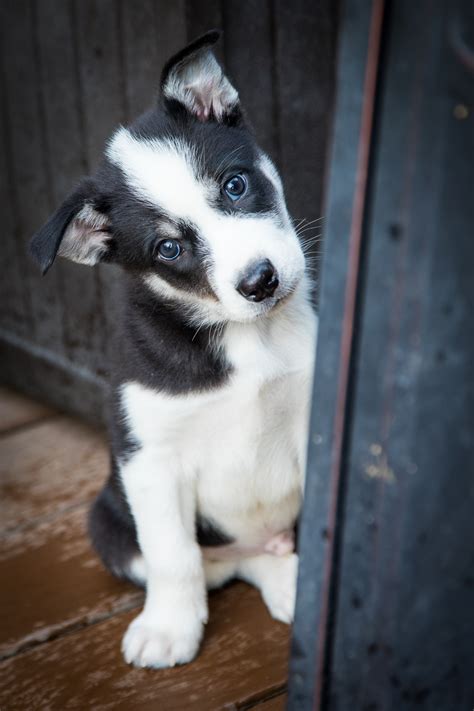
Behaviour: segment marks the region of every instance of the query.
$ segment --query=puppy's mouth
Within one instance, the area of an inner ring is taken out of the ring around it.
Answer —
[[[283,288],[280,286],[274,295],[255,305],[259,307],[255,317],[259,318],[262,317],[271,312],[277,310],[289,301],[294,295],[301,280],[301,276]]]

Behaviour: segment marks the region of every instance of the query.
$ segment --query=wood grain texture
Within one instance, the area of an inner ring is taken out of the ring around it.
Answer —
[[[186,44],[186,27],[184,5],[184,0],[170,3],[165,0],[145,0],[141,2],[132,2],[121,0],[121,31],[123,52],[125,104],[127,120],[131,120],[154,104],[157,99],[161,69],[168,58]]]
[[[240,582],[210,595],[210,618],[201,650],[196,660],[188,665],[165,670],[141,670],[126,666],[120,651],[121,638],[135,612],[119,614],[105,621],[48,643],[0,663],[0,707],[5,710],[24,708],[46,708],[60,711],[77,708],[105,709],[179,711],[208,711],[241,706],[276,691],[285,684],[288,648],[288,627],[271,620],[257,591]]]
[[[320,293],[320,317],[310,425],[305,498],[299,529],[300,565],[290,674],[289,709],[293,711],[320,705],[325,676],[324,667],[329,644],[328,619],[331,595],[331,583],[338,530],[337,511],[341,477],[341,448],[343,443],[349,368],[349,356],[354,318],[354,297],[362,221],[361,208],[365,194],[370,133],[365,125],[373,113],[375,87],[373,81],[367,87],[366,79],[377,62],[379,44],[371,39],[380,23],[374,23],[375,9],[382,6],[374,0],[360,11],[345,5],[339,57],[340,62],[337,103],[329,180],[327,187],[325,254]]]
[[[41,93],[43,97],[45,130],[49,170],[48,177],[55,206],[59,205],[73,189],[83,175],[87,173],[86,140],[81,85],[79,81],[79,73],[76,31],[71,2],[59,3],[55,0],[47,0],[39,5],[36,33],[41,70]],[[94,270],[59,258],[54,265],[54,272],[61,273],[61,290],[60,297],[63,310],[63,331],[64,350],[67,358],[94,372],[99,371],[98,358],[103,336],[103,326],[98,316],[97,303],[100,295]],[[51,279],[49,273],[44,281]]]
[[[309,3],[304,0],[295,0],[290,3],[283,0],[275,0],[275,44],[274,55],[276,84],[277,117],[279,132],[279,166],[284,178],[289,208],[295,218],[310,220],[321,216],[321,204],[326,168],[327,139],[332,115],[335,64],[329,59],[335,56],[338,3],[325,0]]]
[[[11,530],[19,526],[25,526],[39,518],[54,516],[75,505],[91,500],[104,481],[108,473],[109,459],[103,433],[65,417],[58,416],[26,430],[21,430],[3,438],[0,443],[0,518],[2,531]]]
[[[225,34],[224,38],[225,64],[231,80],[238,89],[241,101],[255,130],[257,138],[264,149],[277,164],[279,164],[279,126],[277,113],[277,93],[274,50],[275,32],[272,3],[267,0],[252,0],[245,3],[226,2],[223,6]],[[255,53],[258,47],[258,72],[255,66]]]
[[[130,584],[118,581],[106,571],[92,550],[88,537],[86,524],[89,505],[84,505],[64,514],[0,538],[0,565],[3,581],[0,593],[0,602],[2,610],[2,622],[0,634],[0,657],[10,656],[27,647],[52,638],[78,627],[98,621],[116,612],[138,606],[142,601],[143,593]]]
[[[2,331],[20,336],[30,335],[32,326],[31,311],[31,306],[29,302],[29,293],[22,278],[22,264],[24,260],[20,238],[19,207],[17,196],[13,180],[14,169],[11,142],[8,109],[4,76],[0,75],[0,208],[2,212],[2,262],[5,266],[0,284],[0,326]]]
[[[474,682],[472,671],[474,538],[472,524],[474,504],[474,341],[472,329],[474,243],[472,239],[474,166],[474,117],[458,118],[454,109],[461,103],[471,107],[474,100],[473,65],[465,63],[464,47],[474,52],[474,37],[452,44],[458,27],[473,27],[473,2],[441,3],[425,22],[434,6],[427,0],[416,5],[406,0],[388,5],[384,41],[385,48],[373,173],[367,208],[364,296],[359,316],[359,339],[355,353],[350,449],[347,453],[346,491],[341,518],[341,552],[328,705],[338,711],[349,708],[412,709],[462,709],[472,705]]]
[[[452,3],[361,3],[356,1],[344,3],[337,109],[327,207],[328,215],[306,493],[300,536],[300,575],[289,688],[289,709],[373,710],[460,709],[472,706],[474,679],[472,672],[474,537],[472,531],[474,452],[474,343],[472,327],[474,243],[472,239],[474,164],[474,117],[468,108],[473,104],[474,9],[469,0]]]
[[[93,173],[100,163],[107,139],[118,126],[126,121],[126,109],[124,55],[121,35],[122,29],[121,4],[115,0],[103,0],[99,3],[94,0],[74,1],[73,8],[73,23],[77,47],[78,79],[81,96],[81,108],[84,122],[85,142],[84,151],[88,173]],[[115,266],[98,265],[93,271],[96,287],[95,306],[89,326],[97,335],[93,348],[97,373],[102,376],[107,375],[107,362],[112,353],[115,329],[120,316],[120,290]],[[80,339],[82,332],[81,328],[78,333]]]
[[[60,298],[61,286],[59,273],[53,273],[50,279],[42,280],[38,270],[26,254],[27,244],[32,234],[46,219],[53,207],[53,201],[48,176],[48,156],[44,130],[44,109],[41,92],[37,89],[42,85],[36,39],[36,20],[35,5],[25,0],[14,2],[8,0],[0,5],[0,25],[2,29],[1,55],[4,77],[3,82],[5,118],[11,164],[9,177],[13,201],[12,208],[15,212],[16,231],[15,239],[18,243],[18,253],[21,257],[21,284],[29,296],[28,303],[31,309],[30,330],[28,337],[58,353],[63,354],[63,314]]]

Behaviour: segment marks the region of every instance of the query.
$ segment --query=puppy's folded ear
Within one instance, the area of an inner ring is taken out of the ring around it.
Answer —
[[[220,35],[219,31],[211,31],[200,37],[171,58],[164,67],[161,79],[161,90],[165,102],[171,110],[176,108],[176,102],[188,112],[203,122],[211,120],[229,123],[237,123],[241,117],[241,111],[238,93],[224,74],[211,49],[212,45],[216,43]]]
[[[32,238],[30,242],[30,253],[40,265],[44,275],[58,255],[82,264],[93,265],[107,257],[111,235],[109,231],[109,221],[105,210],[104,201],[99,199],[92,179],[86,179],[79,186],[64,202],[45,224]]]

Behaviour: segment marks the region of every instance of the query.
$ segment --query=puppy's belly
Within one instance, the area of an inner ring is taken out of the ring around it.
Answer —
[[[249,482],[242,486],[239,496],[230,483],[228,496],[216,499],[208,495],[204,500],[205,505],[200,509],[200,515],[212,522],[213,526],[230,538],[232,542],[225,545],[203,546],[203,555],[211,560],[235,559],[267,553],[274,555],[282,555],[294,551],[294,537],[293,528],[299,512],[302,498],[300,488],[294,485],[286,494],[283,490],[279,497],[271,498],[272,488],[259,492],[262,496],[256,500],[252,495],[255,490]]]

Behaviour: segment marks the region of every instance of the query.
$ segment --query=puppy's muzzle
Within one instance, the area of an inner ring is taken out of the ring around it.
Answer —
[[[276,290],[279,284],[278,274],[272,263],[267,258],[251,265],[236,287],[238,292],[247,300],[253,302],[260,302],[272,296]]]

